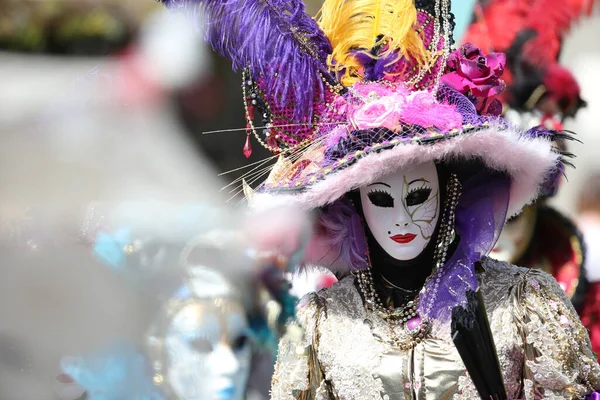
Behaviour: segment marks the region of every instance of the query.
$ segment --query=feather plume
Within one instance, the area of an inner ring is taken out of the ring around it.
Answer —
[[[545,197],[553,197],[556,193],[560,183],[561,177],[566,177],[566,166],[575,169],[575,165],[569,160],[576,157],[575,154],[571,153],[566,150],[566,145],[560,143],[566,141],[576,141],[582,143],[578,139],[572,136],[569,131],[564,131],[550,130],[546,129],[542,126],[536,126],[525,132],[526,136],[534,138],[544,137],[555,144],[554,152],[559,155],[557,159],[555,168],[547,174],[544,181],[541,186],[540,191],[540,196]]]
[[[332,250],[343,265],[351,265],[358,269],[369,268],[365,257],[367,245],[360,216],[357,213],[352,204],[348,199],[342,198],[326,207],[321,214],[318,221],[319,226],[328,234],[321,239],[327,248]]]
[[[580,18],[583,10],[575,6],[571,1],[559,0],[537,0],[530,8],[525,28],[533,29],[537,32],[537,36],[525,46],[524,50],[530,60],[539,65],[546,65],[551,62],[555,62],[558,58],[563,38],[570,29],[571,25]]]
[[[583,16],[591,13],[594,4],[598,4],[599,0],[539,0],[517,1],[492,0],[485,5],[483,12],[469,28],[462,42],[470,42],[476,44],[486,52],[507,50],[522,30],[531,29],[536,32],[536,37],[525,45],[524,52],[529,61],[541,65],[556,61],[558,57],[562,40],[571,27],[573,23]]]
[[[245,198],[249,201],[251,200],[255,192],[253,188],[249,185],[245,179],[242,179],[242,183],[243,191]]]
[[[331,46],[327,38],[315,22],[306,12],[302,0],[161,0],[170,9],[183,9],[197,14],[198,7],[202,6],[209,26],[207,34],[207,38],[214,50],[231,59],[234,70],[249,69],[254,79],[262,82],[267,98],[273,98],[277,106],[282,108],[293,103],[294,114],[296,118],[311,118],[314,102],[323,102],[325,87],[321,75],[331,84],[335,84],[335,80],[328,71],[327,59],[331,52]]]
[[[370,54],[374,58],[389,59],[390,64],[403,57],[416,61],[420,66],[428,63],[428,55],[422,41],[415,28],[417,24],[417,11],[412,0],[325,0],[318,17],[319,25],[330,41],[333,47],[333,51],[329,62],[331,67],[337,72],[343,71],[342,83],[347,86],[362,78],[362,64],[356,53]],[[380,54],[371,54],[374,48],[381,48]]]

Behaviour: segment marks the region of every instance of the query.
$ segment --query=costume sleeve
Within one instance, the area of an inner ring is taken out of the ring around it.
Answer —
[[[529,400],[544,398],[561,399],[583,399],[588,394],[600,387],[600,370],[596,356],[593,352],[587,332],[566,295],[554,278],[544,272],[532,269],[525,274],[523,281],[514,288],[513,298],[514,316],[522,337],[525,357],[523,368],[523,398]]]
[[[271,387],[271,400],[293,400],[323,399],[328,397],[323,395],[326,386],[317,356],[318,336],[317,328],[320,309],[317,295],[313,293],[301,298],[297,312],[298,325],[301,329],[299,333],[294,335],[295,329],[288,329],[289,334],[280,339],[279,344],[276,364]]]

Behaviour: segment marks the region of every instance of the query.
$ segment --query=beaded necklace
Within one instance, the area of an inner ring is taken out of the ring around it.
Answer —
[[[363,297],[367,311],[374,313],[385,321],[388,326],[392,340],[391,344],[402,349],[411,349],[428,335],[430,324],[430,314],[436,299],[441,279],[443,267],[446,260],[448,249],[455,236],[455,211],[460,195],[461,186],[457,176],[453,172],[450,176],[447,186],[448,195],[445,204],[438,242],[433,257],[434,267],[432,273],[426,280],[420,292],[403,306],[390,309],[385,306],[375,288],[371,267],[370,258],[367,254],[367,260],[370,267],[356,273],[358,287]],[[418,310],[420,296],[429,290],[433,293],[429,298],[421,316]],[[398,327],[403,328],[398,333]]]

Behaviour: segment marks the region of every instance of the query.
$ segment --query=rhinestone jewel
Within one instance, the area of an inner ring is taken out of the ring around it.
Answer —
[[[407,323],[407,327],[411,333],[419,329],[420,329],[421,323],[421,318],[418,316],[411,318]]]
[[[246,158],[248,158],[251,156],[252,152],[252,148],[250,142],[250,135],[247,135],[245,143],[243,147],[243,153]]]

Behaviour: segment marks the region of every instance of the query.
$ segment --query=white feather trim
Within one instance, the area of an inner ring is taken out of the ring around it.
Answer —
[[[349,167],[334,173],[298,194],[256,193],[250,203],[252,208],[263,210],[278,206],[292,204],[303,209],[313,209],[333,202],[349,191],[371,183],[382,177],[399,169],[433,160],[460,160],[481,159],[489,168],[507,173],[512,177],[511,193],[508,213],[509,217],[518,214],[525,205],[529,204],[537,197],[540,187],[547,175],[557,169],[558,155],[553,152],[551,142],[545,138],[529,138],[521,135],[522,131],[517,129],[500,129],[496,126],[488,129],[467,134],[433,144],[424,145],[416,144],[406,144],[365,156]]]

